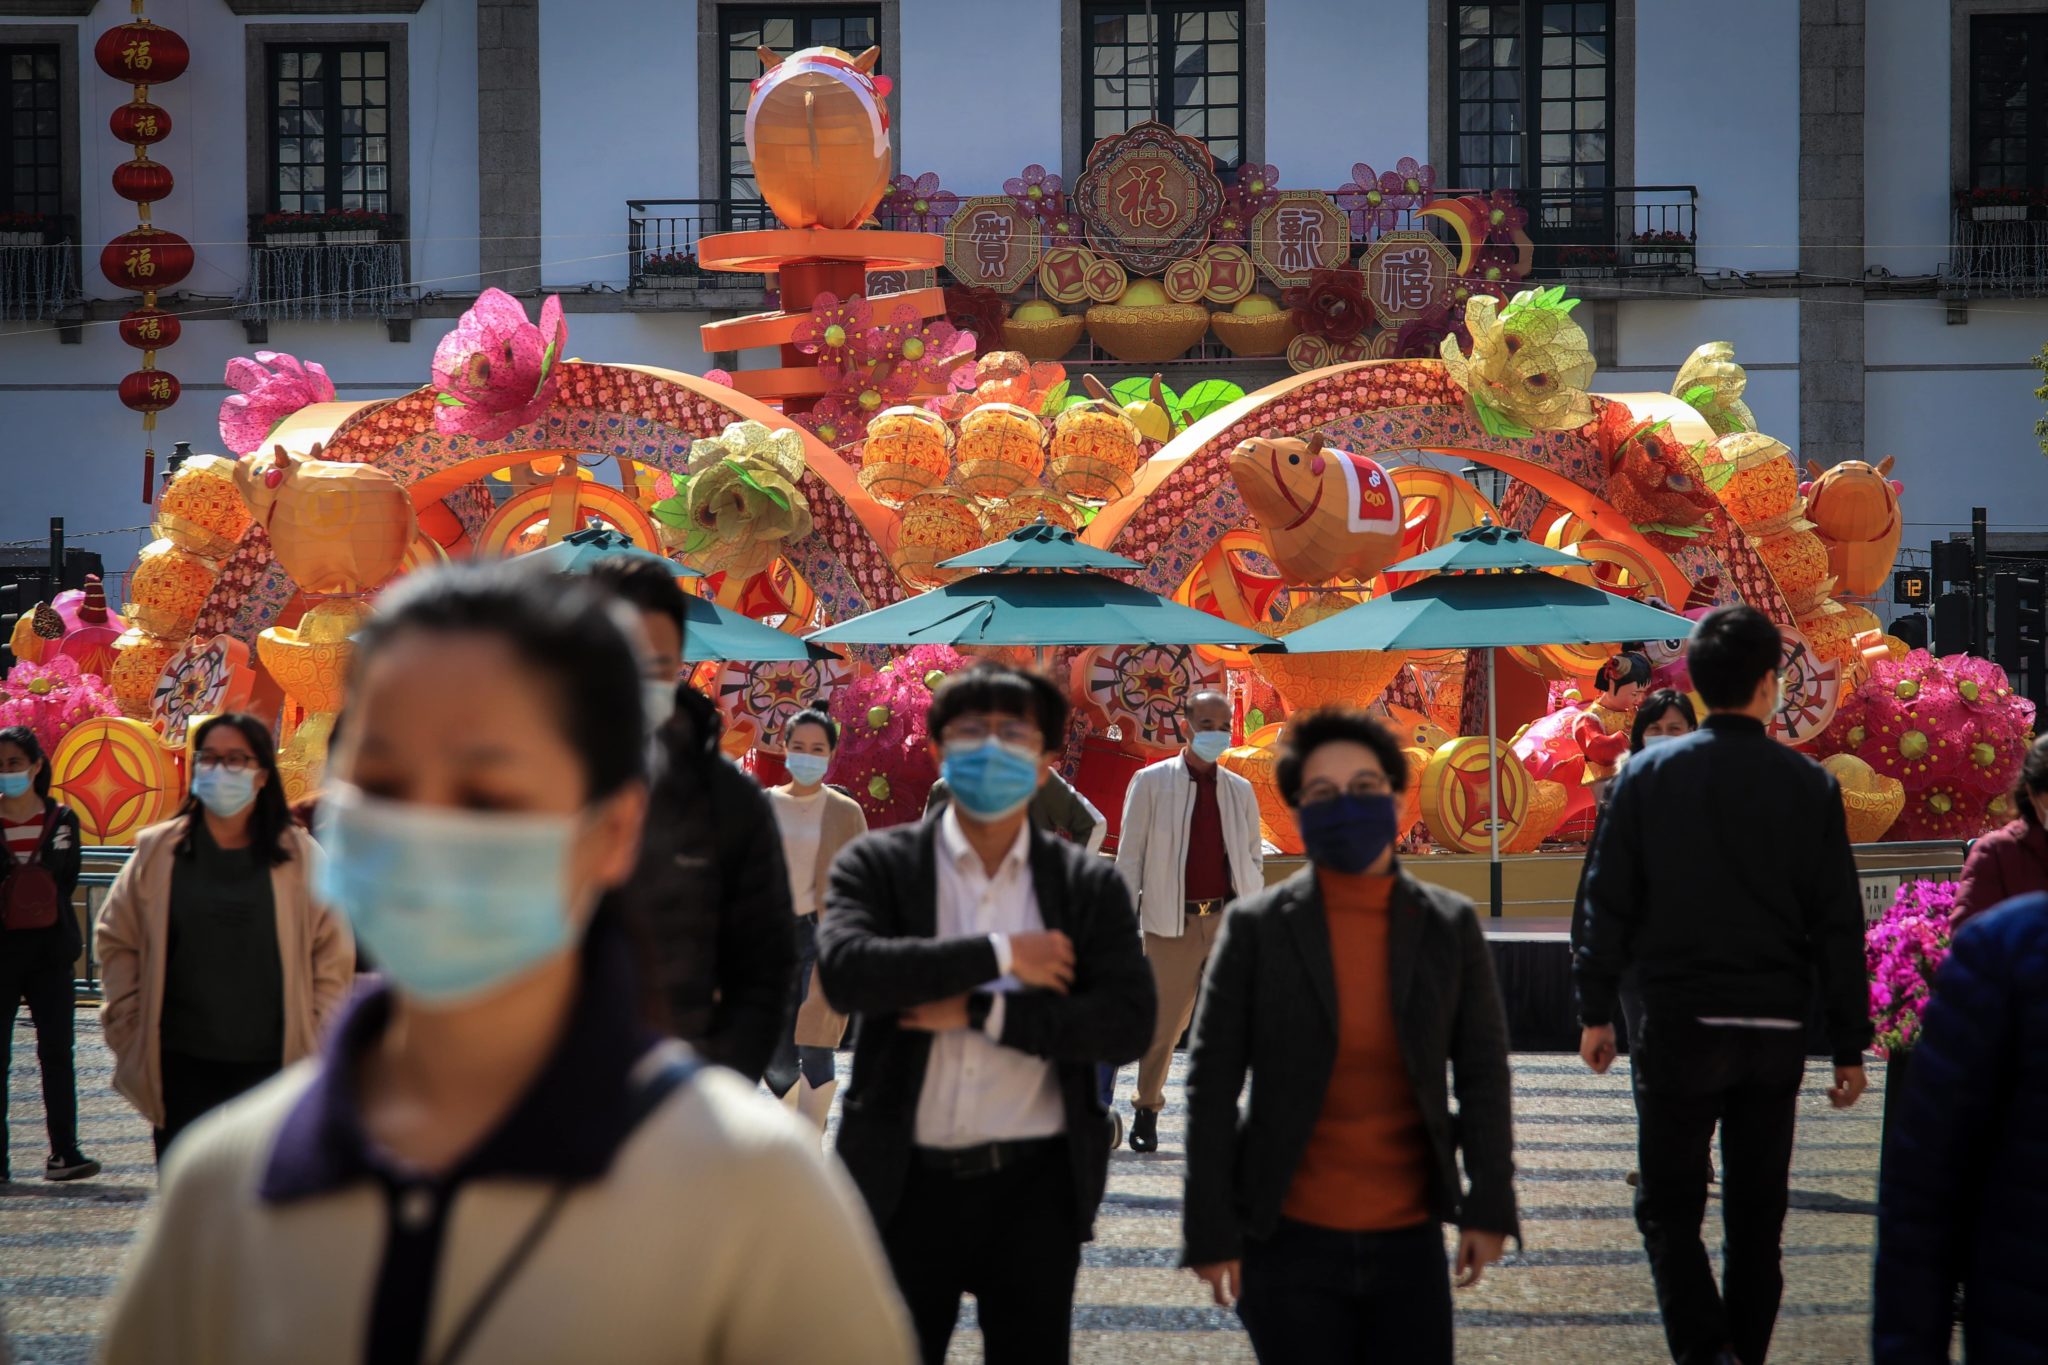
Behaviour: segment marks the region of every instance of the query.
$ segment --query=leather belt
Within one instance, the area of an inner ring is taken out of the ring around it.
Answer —
[[[1198,900],[1189,900],[1185,902],[1185,911],[1188,916],[1202,917],[1221,913],[1228,907],[1229,897]]]
[[[1065,1150],[1067,1140],[1063,1134],[1045,1138],[991,1142],[960,1148],[915,1147],[914,1152],[917,1163],[924,1170],[954,1178],[977,1178],[1046,1158]]]

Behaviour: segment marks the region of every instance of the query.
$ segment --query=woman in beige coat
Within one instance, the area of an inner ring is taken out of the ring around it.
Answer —
[[[326,1025],[338,1014],[352,981],[355,947],[345,924],[314,901],[309,890],[320,849],[289,817],[268,728],[252,716],[231,714],[208,719],[193,740],[191,793],[176,818],[142,832],[100,915],[94,939],[105,991],[100,1013],[106,1042],[115,1057],[114,1087],[153,1125],[158,1157],[194,1119],[313,1052]]]

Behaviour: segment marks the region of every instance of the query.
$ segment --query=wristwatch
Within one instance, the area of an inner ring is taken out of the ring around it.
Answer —
[[[966,1004],[967,1019],[969,1028],[978,1032],[985,1031],[987,1020],[993,1004],[993,994],[985,991],[976,991],[968,994]]]

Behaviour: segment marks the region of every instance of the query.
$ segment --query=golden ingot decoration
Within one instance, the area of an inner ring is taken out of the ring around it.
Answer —
[[[922,492],[932,489],[946,477],[954,441],[952,433],[940,415],[919,406],[903,405],[882,410],[869,424],[858,478],[862,487],[883,504],[898,508]]]
[[[1339,703],[1362,706],[1374,700],[1398,675],[1407,657],[1403,651],[1357,651],[1312,654],[1252,653],[1253,668],[1278,691],[1290,712]],[[1298,599],[1284,620],[1270,632],[1282,636],[1344,611],[1356,603],[1332,593]]]
[[[1504,842],[1501,849],[1504,854],[1524,854],[1536,852],[1540,846],[1563,822],[1571,793],[1563,784],[1543,779],[1533,781],[1528,814],[1521,830],[1511,843]]]
[[[1835,754],[1822,760],[1822,767],[1837,779],[1842,794],[1848,835],[1852,843],[1871,843],[1879,841],[1903,811],[1906,790],[1900,780],[1879,773],[1865,761],[1852,754]]]
[[[1224,768],[1246,779],[1252,785],[1260,816],[1263,836],[1279,853],[1299,856],[1305,848],[1294,815],[1280,794],[1277,780],[1278,742],[1285,728],[1281,723],[1273,723],[1247,736],[1245,745],[1228,748],[1218,761]]]
[[[1101,303],[1088,309],[1085,316],[1088,333],[1101,348],[1119,361],[1134,364],[1156,364],[1176,359],[1199,342],[1211,324],[1210,312],[1198,304],[1170,304],[1130,306]]]
[[[192,552],[218,561],[231,553],[251,522],[251,514],[238,489],[234,476],[235,462],[219,455],[197,455],[186,458],[169,482],[159,500],[155,524],[156,534]]]
[[[961,496],[948,491],[933,491],[914,498],[903,507],[898,532],[897,565],[899,576],[908,584],[927,589],[944,585],[963,576],[968,570],[940,570],[935,566],[942,561],[981,547],[989,540],[983,522],[971,503]]]
[[[114,645],[114,661],[106,677],[109,687],[124,716],[146,722],[151,718],[151,705],[157,680],[166,664],[179,651],[180,643],[150,633],[138,627],[132,627],[121,635]]]
[[[1439,748],[1426,769],[1422,785],[1422,804],[1425,821],[1436,843],[1463,853],[1490,853],[1489,821],[1498,824],[1498,840],[1503,850],[1512,845],[1528,821],[1532,796],[1530,776],[1518,757],[1504,742],[1498,749],[1499,814],[1491,813],[1488,768],[1488,740],[1483,736],[1465,736]]]
[[[1231,354],[1240,358],[1261,358],[1281,355],[1298,333],[1291,310],[1281,309],[1266,314],[1240,314],[1226,310],[1214,312],[1210,320],[1211,329]]]
[[[1079,313],[1048,318],[1022,319],[1012,316],[1002,324],[1002,340],[1004,345],[1037,361],[1056,361],[1067,355],[1079,341],[1085,322]]]
[[[1491,428],[1516,425],[1532,430],[1562,430],[1585,425],[1594,415],[1587,389],[1597,367],[1586,333],[1569,315],[1580,300],[1564,298],[1563,286],[1519,292],[1503,309],[1492,295],[1476,294],[1467,303],[1466,320],[1473,347],[1468,359],[1454,335],[1443,338],[1439,352],[1454,382],[1466,390]]]
[[[1052,484],[1059,491],[1082,502],[1106,503],[1130,494],[1141,457],[1141,435],[1135,424],[1114,402],[1094,399],[1072,405],[1058,414],[1050,447]]]
[[[995,402],[976,408],[961,418],[956,451],[955,482],[977,498],[1000,500],[1037,481],[1045,466],[1045,429],[1033,414],[1015,403]]]
[[[1073,505],[1059,498],[1035,491],[1025,491],[1016,493],[984,509],[983,518],[990,543],[1007,538],[1015,532],[1042,520],[1051,525],[1074,531],[1080,530],[1078,511]]]
[[[314,603],[296,627],[273,627],[260,632],[256,650],[263,667],[304,713],[277,754],[287,800],[295,802],[317,791],[335,721],[343,703],[354,649],[351,638],[367,620],[371,611],[359,598],[331,598]]]
[[[690,449],[684,507],[692,527],[709,535],[712,542],[694,555],[699,568],[745,577],[770,567],[788,545],[809,535],[813,524],[808,502],[799,485],[806,471],[802,432],[793,428],[773,429],[757,421],[745,420],[727,425],[718,437],[695,440]]]
[[[165,538],[152,541],[138,555],[129,580],[130,599],[122,613],[130,622],[146,631],[173,641],[173,646],[191,632],[192,626],[212,589],[218,572],[215,564]]]
[[[237,462],[235,479],[254,518],[268,532],[276,558],[302,591],[319,597],[366,592],[386,582],[402,564],[417,530],[411,499],[391,474],[370,465],[321,461],[317,445],[312,455],[299,458],[278,447],[270,454],[254,453]]]

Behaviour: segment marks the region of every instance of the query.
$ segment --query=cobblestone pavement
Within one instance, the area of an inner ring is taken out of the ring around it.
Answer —
[[[1625,1172],[1634,1165],[1634,1123],[1623,1060],[1608,1078],[1590,1076],[1572,1057],[1524,1054],[1514,1059],[1518,1182],[1528,1246],[1457,1298],[1460,1361],[1615,1365],[1666,1360],[1651,1283],[1631,1216]],[[37,1180],[45,1154],[31,1030],[24,1015],[15,1031],[10,1088],[12,1167],[19,1180],[0,1189],[0,1296],[19,1362],[89,1361],[104,1303],[154,1186],[148,1129],[109,1088],[110,1063],[90,1014],[79,1015],[78,1064],[83,1145],[107,1166],[99,1180],[52,1186]],[[1204,1286],[1177,1268],[1183,1132],[1177,1057],[1157,1154],[1117,1153],[1094,1243],[1085,1248],[1075,1311],[1074,1358],[1077,1362],[1248,1362],[1253,1358],[1232,1314],[1209,1305]],[[1855,1110],[1837,1114],[1825,1102],[1826,1066],[1813,1062],[1802,1097],[1786,1242],[1786,1299],[1772,1356],[1773,1365],[1838,1365],[1865,1360],[1883,1071],[1875,1064],[1871,1091]],[[970,1303],[948,1360],[968,1363],[981,1357]],[[1118,1102],[1128,1108],[1134,1068],[1125,1068]]]

